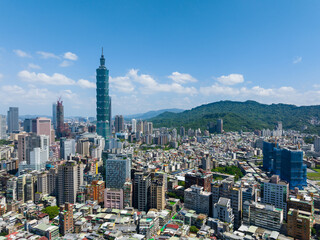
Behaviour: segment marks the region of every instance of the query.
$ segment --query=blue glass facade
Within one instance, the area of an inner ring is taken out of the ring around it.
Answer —
[[[263,142],[263,167],[265,171],[269,171],[269,173],[272,169],[273,150],[275,147],[275,143],[269,142]]]
[[[130,179],[131,167],[131,159],[123,156],[117,156],[113,154],[109,154],[107,159],[105,159],[105,170],[106,178],[105,182],[106,184],[106,188],[114,188],[119,189],[123,187],[125,182],[129,179]]]
[[[266,171],[270,171],[272,173],[280,176],[281,180],[284,180],[288,182],[290,186],[290,189],[297,187],[302,190],[304,186],[307,186],[307,168],[305,164],[303,164],[303,152],[299,150],[292,150],[281,148],[276,147],[275,143],[265,142],[263,144],[263,167]]]
[[[105,59],[103,53],[102,54],[100,60],[100,65],[98,69],[96,71],[96,96],[97,104],[96,108],[97,112],[97,134],[103,136],[106,141],[109,140],[111,128],[110,129],[111,119],[111,99],[109,95],[109,71],[105,66]]]

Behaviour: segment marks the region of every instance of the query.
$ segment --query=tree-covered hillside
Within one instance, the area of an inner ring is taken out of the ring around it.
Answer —
[[[222,118],[224,123],[224,131],[238,131],[240,130],[249,131],[266,128],[273,129],[278,121],[282,121],[284,129],[302,130],[306,125],[307,129],[304,132],[320,134],[320,125],[318,121],[320,122],[320,106],[303,106],[299,107],[294,105],[282,104],[270,104],[272,105],[263,104],[253,101],[240,102],[232,101],[221,101],[204,105],[178,113],[172,113],[166,112],[161,114],[154,118],[150,119],[154,124],[155,127],[159,127],[163,126],[170,127],[177,127],[184,126],[186,129],[191,128],[197,128],[206,129],[208,122],[216,122],[217,119]]]

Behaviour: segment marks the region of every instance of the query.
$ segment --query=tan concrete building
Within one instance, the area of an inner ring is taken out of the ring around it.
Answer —
[[[292,237],[296,239],[304,240],[308,240],[311,239],[311,228],[313,225],[313,218],[310,212],[303,211],[296,209],[292,209],[292,208],[288,211],[287,219],[288,223],[287,226],[287,234]]]
[[[152,208],[160,210],[164,209],[166,204],[165,195],[165,187],[162,180],[157,179],[151,182],[151,197],[150,208]]]
[[[87,200],[96,201],[100,204],[103,204],[104,200],[104,195],[105,183],[106,182],[102,181],[95,180],[94,182],[93,180],[91,184],[87,186]]]
[[[59,231],[63,236],[67,234],[68,233],[73,233],[74,228],[73,215],[73,206],[69,203],[65,203],[65,205],[60,207],[59,220]]]

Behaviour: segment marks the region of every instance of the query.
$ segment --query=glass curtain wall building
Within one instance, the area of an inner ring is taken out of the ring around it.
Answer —
[[[272,142],[263,142],[263,168],[267,171],[280,176],[281,180],[284,180],[288,182],[290,186],[290,189],[297,187],[302,190],[304,186],[307,186],[307,168],[305,164],[303,164],[303,151],[299,150],[293,150],[286,148],[281,148],[276,144]]]

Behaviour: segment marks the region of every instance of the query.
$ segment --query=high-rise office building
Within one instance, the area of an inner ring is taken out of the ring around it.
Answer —
[[[133,196],[133,206],[134,208],[139,210],[140,211],[145,211],[147,212],[150,208],[150,195],[151,177],[149,173],[137,172],[134,175]]]
[[[7,124],[6,123],[6,116],[4,115],[0,115],[0,139],[5,139],[7,138],[6,131]]]
[[[18,132],[19,130],[19,111],[18,107],[10,107],[8,113],[7,112],[7,117],[8,133]]]
[[[314,139],[314,151],[316,152],[320,152],[320,137],[316,136]]]
[[[185,129],[182,125],[180,128],[180,136],[183,137],[185,136]]]
[[[214,122],[210,122],[207,124],[207,128],[209,132],[210,133],[214,133],[216,130],[216,124]]]
[[[67,202],[71,203],[75,203],[76,201],[76,196],[77,192],[83,184],[83,175],[84,167],[82,163],[78,164],[78,163],[72,160],[68,161],[65,162],[65,163],[58,166],[58,187],[57,185],[58,192],[57,190],[58,203],[60,206]]]
[[[6,196],[7,202],[11,202],[12,201],[17,200],[17,179],[15,176],[14,178],[10,178],[7,183],[7,187]]]
[[[96,95],[97,103],[96,107],[97,113],[97,133],[101,136],[105,138],[105,140],[108,140],[110,136],[111,130],[111,99],[109,95],[109,71],[105,66],[105,59],[102,51],[102,54],[100,60],[100,65],[98,69],[96,69]],[[107,143],[106,146],[108,145]]]
[[[51,119],[42,117],[39,117],[33,120],[33,122],[34,128],[33,126],[34,132],[38,135],[45,135],[50,137],[51,133]]]
[[[269,171],[273,170],[272,169],[273,150],[275,148],[276,144],[277,143],[271,142],[263,142],[263,166],[264,170]]]
[[[17,180],[17,200],[22,201],[24,202],[25,196],[25,189],[26,179],[26,175],[20,175]]]
[[[106,159],[105,160],[106,182],[106,188],[114,188],[118,189],[123,188],[124,184],[127,180],[128,179],[130,179],[131,163],[131,159],[121,155],[109,154],[108,158]]]
[[[33,131],[33,119],[26,118],[25,120],[24,118],[23,126],[23,130],[28,133],[34,132]]]
[[[29,134],[22,134],[18,136],[18,154],[19,162],[25,164],[21,164],[19,167],[20,170],[23,170],[23,168],[27,168],[37,170],[39,170],[45,167],[45,163],[48,161],[49,155],[49,137],[45,135],[41,135],[39,136],[33,133]]]
[[[147,125],[147,134],[152,134],[153,132],[153,123],[152,122],[148,122]]]
[[[263,165],[264,169],[280,176],[281,180],[285,180],[289,183],[290,189],[294,189],[296,187],[303,190],[303,187],[307,186],[307,168],[303,161],[303,151],[299,150],[293,150],[286,148],[282,148],[274,143],[270,142],[263,142]]]
[[[134,134],[137,130],[137,123],[136,119],[133,119],[131,120],[132,124],[132,131]]]
[[[34,201],[35,187],[36,189],[37,176],[30,174],[26,174],[26,178],[25,191],[25,202],[30,201]]]
[[[48,177],[47,172],[42,172],[37,175],[37,192],[44,194],[48,194]]]
[[[148,130],[148,122],[147,121],[143,121],[143,134],[147,134]]]
[[[123,132],[124,130],[124,119],[122,115],[116,115],[115,118],[115,131],[116,133]]]
[[[58,138],[63,137],[64,135],[64,129],[65,131],[64,122],[64,112],[63,101],[61,101],[60,98],[57,102],[56,107],[56,134]]]
[[[137,132],[139,133],[143,133],[143,127],[144,129],[143,123],[142,119],[141,121],[140,119],[137,123]]]
[[[221,134],[222,132],[223,134],[223,119],[218,119],[217,122],[217,126],[216,127],[217,133]]]
[[[52,121],[53,127],[56,131],[57,127],[57,103],[53,103],[52,106]]]
[[[35,170],[40,170],[45,168],[45,165],[48,160],[49,154],[49,147],[42,148],[38,147],[37,148],[33,148],[33,149],[30,153],[30,164],[27,166],[25,167]],[[46,137],[47,139],[47,135],[42,137]]]
[[[56,168],[50,168],[47,174],[47,180],[48,186],[47,184],[48,189],[47,190],[49,195],[53,196],[57,196],[58,177],[58,168],[54,167]]]
[[[72,156],[75,155],[75,148],[76,148],[75,144],[75,140],[74,139],[70,139],[62,138],[60,140],[60,158],[66,160],[68,160],[68,156]]]

